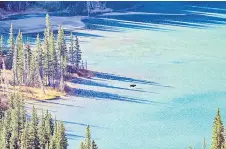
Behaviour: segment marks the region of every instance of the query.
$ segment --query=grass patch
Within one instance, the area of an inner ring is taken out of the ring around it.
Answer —
[[[48,100],[55,99],[61,96],[63,96],[66,94],[62,92],[61,92],[54,88],[45,86],[45,93],[44,95],[41,89],[41,88],[36,87],[32,87],[23,85],[13,86],[9,84],[8,87],[8,91],[9,93],[13,93],[15,92],[23,94],[24,97],[30,99],[44,100]],[[10,70],[4,70],[5,75],[7,78],[10,83],[12,79],[12,71]],[[4,88],[0,87],[0,97],[4,97],[3,89]]]
[[[63,96],[66,94],[49,87],[45,87],[45,94],[43,94],[41,89],[39,88],[24,86],[17,86],[18,89],[16,89],[26,97],[32,99],[34,98],[40,100],[48,100],[55,99],[61,96]]]

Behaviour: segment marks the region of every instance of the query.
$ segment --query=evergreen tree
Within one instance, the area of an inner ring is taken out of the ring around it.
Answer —
[[[46,133],[45,130],[46,132],[45,125],[45,121],[43,113],[43,110],[42,113],[38,127],[38,131],[39,145],[40,149],[45,149],[46,141],[46,135],[45,137]]]
[[[75,65],[76,63],[76,48],[74,42],[73,35],[71,31],[70,39],[69,52],[68,61],[70,64]]]
[[[26,67],[27,71],[26,69],[27,77],[26,85],[30,85],[32,76],[32,65],[31,67],[32,61],[32,53],[31,48],[29,42],[27,42],[26,47],[26,51],[25,49],[26,53]]]
[[[64,76],[66,72],[66,66],[67,58],[66,60],[67,54],[67,50],[64,37],[64,32],[62,27],[59,27],[58,34],[57,42],[57,46],[59,54],[60,59],[59,57],[60,62],[59,60],[60,70],[60,90],[63,91],[64,91],[65,84],[64,80]]]
[[[11,115],[12,119],[11,124],[11,128],[12,132],[11,133],[10,144],[10,148],[15,149],[13,148],[18,149],[19,147],[19,114],[18,105],[14,110],[13,108]],[[15,101],[17,101],[16,99]]]
[[[1,144],[0,144],[2,149],[9,149],[10,145],[10,130],[9,125],[10,119],[10,115],[7,111],[5,115],[5,116],[2,121],[3,121],[3,126],[1,134],[1,137],[0,141],[1,139]]]
[[[45,28],[44,34],[44,38],[42,54],[42,66],[39,67],[42,67],[43,73],[42,78],[47,86],[49,82],[48,76],[49,78],[49,40],[46,29]]]
[[[14,42],[13,31],[13,27],[11,23],[10,28],[10,30],[8,42],[8,51],[6,57],[6,65],[7,69],[11,69],[12,67],[13,60],[14,48]]]
[[[17,65],[18,61],[17,63],[18,59],[17,60],[18,55],[18,48],[17,47],[18,43],[17,42],[16,45],[14,52],[13,50],[13,63],[12,67],[13,71],[13,83],[15,86],[18,82],[18,70]],[[8,59],[8,61],[9,65],[8,63],[9,67],[10,67],[11,64],[10,63]],[[17,33],[20,34],[20,33],[21,32]],[[16,41],[18,42],[18,40]],[[8,52],[9,54],[9,51]],[[8,57],[9,59],[9,56]]]
[[[188,149],[192,149],[191,145],[190,147],[189,145]]]
[[[49,16],[50,15],[46,14],[46,27],[44,33],[44,38],[42,58],[43,64],[42,62],[43,66],[42,65],[43,69],[43,74],[42,79],[44,79],[46,83],[44,84],[49,85],[50,85],[50,68],[51,64],[50,59],[50,48],[49,50],[50,46],[50,25]]]
[[[206,146],[205,137],[203,141],[202,149],[206,149]]]
[[[58,149],[67,149],[68,143],[67,145],[67,140],[65,132],[65,130],[63,122],[61,122],[57,125],[59,126],[58,129],[58,141],[57,141],[59,145],[57,146],[61,147]]]
[[[45,22],[46,32],[47,37],[49,38],[50,34],[50,25],[49,14],[46,14]]]
[[[42,66],[42,53],[41,46],[40,42],[39,35],[37,35],[36,44],[36,51],[39,51],[36,53],[38,53],[36,61],[37,61],[35,67],[36,65],[35,74],[37,75],[38,83],[39,81],[39,86],[40,86],[43,93],[44,95],[45,93],[42,77],[42,69],[43,71]]]
[[[85,139],[85,145],[86,149],[91,149],[91,136],[89,124],[86,128]]]
[[[21,83],[23,78],[23,49],[22,34],[19,29],[18,35],[16,39],[16,47],[14,51],[13,64],[13,80],[14,84]]]
[[[92,145],[91,149],[98,149],[98,148],[94,140],[92,141]]]
[[[80,64],[82,59],[81,54],[82,53],[80,47],[77,35],[76,37],[75,43],[76,53],[76,61],[75,65],[76,63],[76,68],[79,69],[79,64]]]
[[[3,36],[1,34],[0,39],[0,55],[3,56],[4,46]]]
[[[39,72],[39,58],[38,60],[39,55],[40,43],[39,35],[37,35],[35,43],[35,47],[32,51],[30,58],[30,64],[29,68],[30,78],[29,76],[30,80],[30,85],[35,86],[39,86],[39,84],[37,84],[37,81],[39,77],[38,78]]]
[[[54,80],[56,79],[57,71],[57,55],[55,47],[54,38],[53,32],[51,32],[49,40],[49,77],[52,77],[50,78],[52,79],[49,78],[49,82],[51,80],[51,83],[49,84],[54,84]]]
[[[52,129],[53,126],[51,118],[51,114],[47,112],[49,111],[47,109],[45,116],[45,124],[44,122],[45,126],[45,135],[46,145],[45,145],[47,149],[48,149],[50,145],[50,141],[51,137],[53,134],[53,129],[52,131],[53,127]]]
[[[35,110],[34,105],[32,109],[32,114],[31,121],[29,127],[29,132],[28,130],[29,134],[28,138],[27,147],[30,149],[37,149],[39,144],[38,140],[37,129],[37,123],[38,125],[37,117],[36,108]]]
[[[81,141],[79,145],[79,149],[85,149],[84,143]]]
[[[28,137],[29,133],[28,135],[29,128],[29,124],[28,121],[26,121],[24,129],[22,130],[21,139],[21,144],[20,142],[21,146],[21,149],[27,149],[28,147]]]
[[[224,139],[223,132],[224,130],[220,115],[220,111],[218,107],[216,115],[214,119],[212,131],[212,134],[211,145],[210,149],[221,149],[225,140]]]
[[[22,56],[23,62],[23,82],[26,86],[28,83],[27,84],[28,77],[28,61],[27,57],[28,59],[28,54],[29,48],[28,41],[23,49],[23,58]]]
[[[17,53],[17,70],[18,70],[17,72],[18,82],[21,83],[23,82],[23,51],[24,47],[23,49],[22,33],[19,31],[16,41]]]
[[[56,122],[56,118],[55,116],[54,125],[54,130],[52,138],[51,136],[50,147],[52,149],[59,149],[60,147],[60,143],[58,137],[59,139],[58,129],[57,120]]]

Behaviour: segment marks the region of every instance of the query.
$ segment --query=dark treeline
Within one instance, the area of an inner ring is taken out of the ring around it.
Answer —
[[[103,10],[107,9],[106,4],[108,2],[100,1],[73,1],[75,2],[67,1],[41,1],[43,2],[35,1],[3,1],[1,2],[0,3],[0,10],[2,7],[5,11],[14,12],[20,12],[22,11],[39,9],[48,11],[49,12],[57,13],[61,12],[65,13],[69,15],[86,15],[94,10],[94,9]],[[110,5],[113,7],[114,7],[114,5]]]
[[[6,56],[3,54],[4,48],[3,38],[1,35],[0,42],[0,54],[4,56],[5,61],[6,69],[12,70],[13,75],[11,85],[23,85],[35,87],[41,87],[45,94],[44,86],[51,86],[60,90],[64,92],[65,84],[65,77],[67,74],[67,72],[72,72],[71,68],[72,70],[78,70],[85,67],[82,60],[80,47],[79,42],[76,35],[75,39],[71,32],[70,39],[68,47],[65,40],[64,30],[60,25],[56,39],[55,38],[50,26],[49,16],[47,13],[46,18],[46,23],[44,32],[43,43],[38,34],[34,44],[29,43],[29,41],[24,42],[22,33],[19,29],[16,39],[14,39],[13,32],[13,25],[11,24],[8,42],[8,48]]]
[[[22,97],[18,95],[11,95],[9,101],[9,105],[7,111],[1,111],[0,120],[0,148],[3,149],[66,149],[68,145],[63,122],[58,121],[52,119],[51,115],[48,111],[44,114],[42,110],[41,116],[38,118],[36,109],[33,107],[30,119],[26,114],[26,111],[24,107],[24,101]]]
[[[35,107],[33,106],[30,118],[29,116],[28,116],[24,106],[24,99],[21,95],[17,94],[9,95],[9,102],[7,102],[7,109],[0,109],[0,148],[3,149],[67,149],[68,145],[67,138],[64,125],[62,121],[56,121],[56,116],[54,121],[51,115],[47,110],[45,113],[42,111],[40,116],[38,116]],[[87,125],[85,137],[85,142],[80,144],[78,148],[81,149],[96,149],[98,148],[94,140],[91,143],[91,138],[90,127]]]

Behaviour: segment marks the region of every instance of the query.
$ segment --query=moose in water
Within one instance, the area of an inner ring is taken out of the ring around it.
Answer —
[[[135,87],[136,85],[135,84],[131,84],[130,87]]]

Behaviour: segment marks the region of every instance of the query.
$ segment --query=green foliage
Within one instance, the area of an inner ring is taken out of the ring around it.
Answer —
[[[17,59],[16,67],[17,71],[17,78],[16,78],[19,83],[22,83],[23,77],[23,48],[22,33],[21,34],[20,29],[19,31],[16,39]]]
[[[45,135],[46,145],[45,145],[48,149],[50,145],[50,141],[52,134],[53,136],[53,130],[51,130],[55,127],[54,126],[51,119],[51,114],[46,111],[45,117],[44,121],[45,120],[44,124],[45,130]]]
[[[86,128],[85,134],[85,138],[84,142],[86,143],[84,143],[81,141],[79,145],[79,149],[98,149],[97,145],[94,140],[91,142],[91,135],[90,128],[89,124]]]
[[[42,113],[38,127],[38,131],[39,145],[40,148],[43,149],[45,148],[46,142],[47,141],[46,138],[46,132],[45,125],[45,121],[43,113],[43,110]]]
[[[12,67],[13,60],[14,50],[14,42],[13,31],[13,27],[11,23],[10,28],[10,30],[8,42],[8,51],[6,57],[6,65],[7,69],[11,69]]]
[[[91,149],[98,149],[98,148],[94,140],[92,141],[92,145]]]
[[[75,62],[77,70],[79,68],[79,64],[80,64],[82,59],[81,54],[82,53],[80,47],[77,35],[76,38],[75,42],[76,54],[76,62]]]
[[[2,128],[3,126],[0,136],[1,136],[1,140],[0,138],[1,142],[0,147],[3,149],[8,149],[10,146],[10,132],[11,134],[9,125],[10,123],[10,113],[7,111],[5,115],[5,118],[4,116],[2,120],[1,118],[2,124],[3,122]]]
[[[58,141],[56,142],[58,142],[61,149],[67,149],[68,143],[67,145],[67,140],[65,132],[65,130],[63,122],[60,122],[58,126],[59,126],[58,131]]]
[[[86,128],[85,139],[85,145],[86,149],[91,149],[91,137],[90,128],[89,124]]]
[[[85,146],[83,142],[81,141],[79,145],[79,149],[85,149]]]
[[[223,145],[225,140],[224,139],[224,135],[223,137],[224,131],[224,130],[220,115],[220,111],[218,107],[216,115],[214,119],[212,131],[212,134],[211,145],[210,149],[221,149]]]
[[[25,47],[24,45],[22,32],[18,31],[16,39],[14,44],[13,27],[11,23],[7,49],[6,64],[7,69],[12,69],[13,85],[25,85],[29,86],[40,87],[45,95],[45,86],[50,86],[57,87],[62,91],[64,91],[65,85],[65,77],[67,73],[67,68],[68,62],[75,65],[78,70],[81,62],[81,53],[78,37],[76,37],[74,41],[72,33],[70,37],[70,47],[68,52],[63,27],[60,26],[58,32],[56,42],[51,28],[48,13],[46,16],[46,24],[44,32],[44,38],[42,43],[38,34],[36,39],[34,49],[27,40]],[[0,148],[27,148],[31,149],[40,148],[53,148],[66,149],[68,145],[64,126],[62,122],[53,124],[52,118],[50,113],[42,114],[40,121],[38,119],[36,110],[33,106],[31,120],[26,119],[26,114],[23,97],[16,95],[11,95],[9,101],[9,109],[0,116]],[[90,149],[92,145],[88,125],[85,143],[83,145],[84,149],[86,146]],[[2,55],[4,46],[3,43],[3,36],[0,36],[0,55]]]
[[[38,118],[36,109],[33,106],[30,120],[26,119],[25,115],[24,102],[22,96],[15,94],[10,96],[9,109],[5,112],[4,116],[0,120],[0,148],[3,149],[40,149],[67,149],[67,139],[65,133],[65,128],[62,122],[58,123],[55,119],[55,123],[53,126],[51,115],[47,111],[45,115],[42,113],[41,117]],[[52,129],[54,129],[54,133],[52,135]],[[52,142],[52,147],[51,145]]]
[[[42,89],[43,94],[45,94],[45,86],[58,87],[59,90],[64,91],[65,87],[65,77],[67,74],[68,63],[72,64],[74,68],[78,69],[81,64],[81,51],[77,35],[74,41],[73,36],[71,32],[69,51],[67,49],[63,27],[59,26],[56,43],[55,41],[53,32],[51,30],[49,16],[47,13],[45,23],[44,38],[42,43],[38,34],[36,39],[34,48],[30,46],[30,42],[26,42],[25,47],[23,41],[22,34],[19,29],[19,31],[16,39],[16,43],[14,45],[13,31],[12,24],[10,30],[10,36],[8,40],[8,45],[9,49],[7,55],[8,60],[7,64],[7,68],[12,69],[13,75],[13,85],[24,85],[38,87]],[[0,37],[0,55],[1,53],[1,41]]]
[[[38,122],[36,110],[33,105],[32,112],[31,121],[30,123],[28,132],[29,132],[28,142],[27,146],[29,146],[27,147],[33,149],[34,147],[34,149],[38,148],[39,142],[37,132],[37,126]]]
[[[21,138],[21,143],[20,144],[22,149],[24,149],[28,148],[28,134],[29,136],[28,132],[29,128],[29,124],[28,121],[26,121],[25,126],[22,131]]]
[[[65,74],[66,76],[66,70],[67,54],[67,50],[65,41],[64,36],[64,31],[62,27],[60,26],[58,31],[57,42],[57,48],[59,55],[59,59],[60,75],[60,90],[63,91],[64,91],[65,84],[64,79]]]

